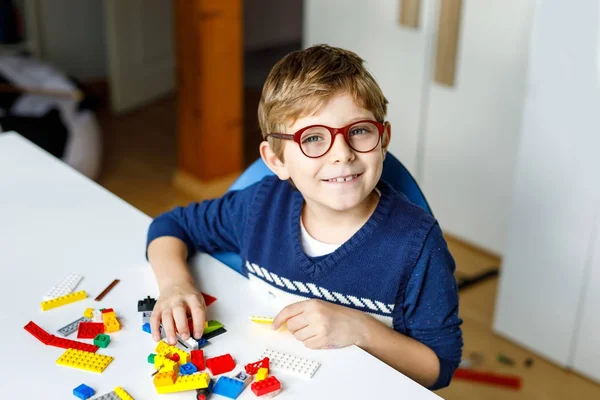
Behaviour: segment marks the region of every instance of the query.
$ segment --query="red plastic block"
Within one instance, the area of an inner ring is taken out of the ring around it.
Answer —
[[[205,368],[205,364],[203,350],[192,350],[191,353],[191,363],[200,371],[204,370]]]
[[[251,383],[251,388],[252,392],[254,392],[256,396],[261,396],[281,389],[281,385],[275,376],[270,376],[264,380],[257,382]]]
[[[223,355],[207,359],[206,362],[206,366],[209,370],[213,376],[229,372],[235,368],[235,362],[230,354]]]
[[[77,338],[94,339],[98,335],[104,333],[104,323],[100,322],[81,322],[79,325]]]
[[[488,372],[469,370],[461,368],[457,368],[452,378],[484,383],[499,386],[503,386],[517,390],[519,390],[521,386],[521,380],[520,376],[502,375]]]
[[[212,304],[213,302],[217,300],[216,298],[205,293],[201,292],[202,295],[204,299],[206,307]]]
[[[32,321],[29,321],[23,328],[35,337],[40,341],[46,345],[48,345],[52,339],[52,335],[47,332],[40,327]]]
[[[55,335],[51,335],[51,340],[48,345],[61,348],[67,349],[71,348],[72,349],[85,351],[95,353],[99,348],[98,346],[92,345],[85,343],[67,339],[56,337]]]
[[[178,362],[179,362],[180,358],[179,354],[175,353],[173,354],[169,357],[168,358],[173,361]]]
[[[102,314],[110,312],[114,312],[115,311],[111,308],[107,308],[105,309],[104,309],[100,312],[104,313]]]
[[[265,358],[256,362],[247,364],[245,367],[246,374],[247,373],[251,375],[255,375],[257,372],[259,368],[264,367],[268,369],[269,367],[269,359],[270,358],[266,357]]]

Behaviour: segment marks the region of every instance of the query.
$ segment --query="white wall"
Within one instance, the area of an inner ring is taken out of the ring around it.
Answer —
[[[262,49],[278,45],[296,42],[300,42],[302,37],[302,22],[303,0],[244,0],[244,49],[247,51]]]
[[[39,32],[43,59],[56,65],[69,74],[81,79],[107,77],[107,62],[104,27],[103,0],[39,0],[39,12],[38,16],[40,28]]]

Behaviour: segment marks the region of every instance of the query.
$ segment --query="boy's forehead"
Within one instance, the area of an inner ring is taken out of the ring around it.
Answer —
[[[332,97],[313,110],[306,110],[299,115],[295,120],[290,120],[285,124],[288,130],[310,125],[326,125],[334,127],[341,127],[361,119],[373,119],[374,116],[372,112],[364,108],[359,104],[348,94],[341,94]]]

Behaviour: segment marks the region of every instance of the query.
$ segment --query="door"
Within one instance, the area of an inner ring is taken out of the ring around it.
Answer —
[[[111,105],[114,112],[123,112],[132,110],[175,89],[175,64],[172,2],[168,0],[104,0],[110,87],[111,91]]]

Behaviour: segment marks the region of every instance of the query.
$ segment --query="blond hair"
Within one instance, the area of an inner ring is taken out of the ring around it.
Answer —
[[[298,119],[316,112],[332,97],[341,93],[350,93],[356,104],[372,113],[377,121],[384,122],[388,102],[374,78],[364,66],[364,60],[353,52],[339,48],[326,45],[317,45],[306,49],[293,52],[287,55],[272,68],[264,85],[258,109],[258,117],[263,139],[270,133],[285,133],[286,125],[292,124]],[[280,140],[269,138],[270,144],[275,154],[283,161],[283,145]]]

